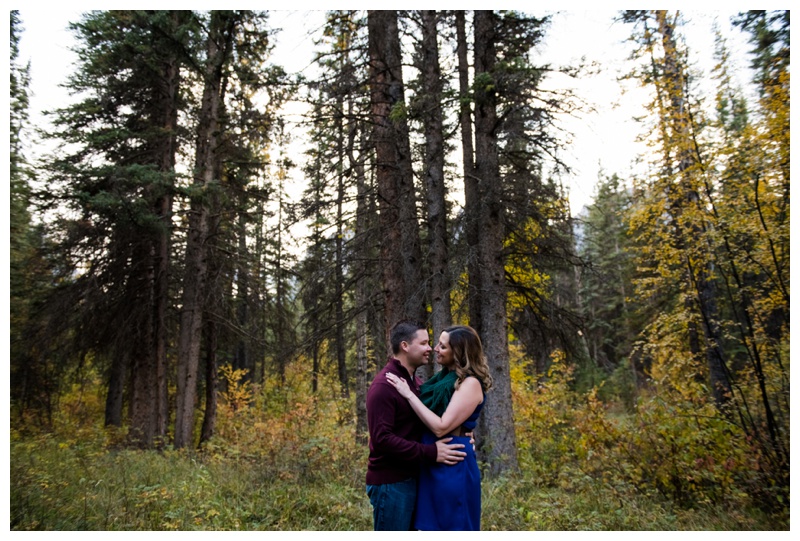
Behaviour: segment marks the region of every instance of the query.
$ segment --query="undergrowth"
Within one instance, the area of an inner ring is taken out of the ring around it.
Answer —
[[[315,530],[338,531],[371,530],[371,509],[364,487],[368,451],[365,444],[357,442],[349,406],[333,391],[311,396],[299,367],[292,367],[285,382],[267,381],[261,388],[241,385],[241,373],[222,371],[227,381],[220,400],[217,436],[198,450],[136,450],[125,447],[125,431],[102,428],[102,397],[85,386],[66,396],[50,431],[12,429],[10,447],[10,526],[12,530]],[[622,432],[588,438],[592,430],[621,430],[634,417],[602,415],[599,403],[569,394],[567,371],[559,372],[557,362],[548,384],[534,389],[520,372],[513,374],[520,472],[504,477],[482,481],[483,530],[788,530],[788,510],[770,513],[757,507],[736,485],[738,472],[724,466],[717,477],[696,478],[701,487],[715,486],[685,502],[637,473],[632,461],[622,453],[621,443],[644,445],[650,440],[619,436]],[[683,452],[681,467],[692,463],[692,456]],[[661,460],[655,453],[646,459]]]

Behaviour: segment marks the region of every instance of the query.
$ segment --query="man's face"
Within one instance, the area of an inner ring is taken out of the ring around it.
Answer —
[[[408,343],[407,356],[408,361],[414,368],[428,363],[429,361],[430,353],[432,349],[429,343],[429,336],[426,330],[422,329],[419,329],[414,336],[414,338]]]

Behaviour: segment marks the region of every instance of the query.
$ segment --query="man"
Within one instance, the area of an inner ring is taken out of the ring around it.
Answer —
[[[434,444],[425,445],[420,443],[424,426],[408,403],[387,380],[386,373],[390,372],[406,380],[413,391],[419,396],[420,381],[413,375],[417,368],[428,362],[431,350],[427,328],[416,323],[400,322],[391,329],[390,338],[393,355],[382,370],[376,375],[368,391],[366,400],[370,442],[369,462],[366,478],[368,496],[373,507],[373,518],[374,530],[407,531],[411,529],[416,499],[416,489],[419,465],[425,461],[453,464],[464,459],[463,444],[449,444],[452,438],[441,439]]]

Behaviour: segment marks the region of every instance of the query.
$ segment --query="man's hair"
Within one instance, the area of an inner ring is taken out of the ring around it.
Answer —
[[[390,341],[393,354],[399,353],[402,341],[411,342],[419,329],[427,330],[425,326],[417,322],[409,321],[401,321],[393,326],[390,332]]]

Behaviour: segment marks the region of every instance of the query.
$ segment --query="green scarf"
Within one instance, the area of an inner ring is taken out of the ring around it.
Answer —
[[[456,372],[444,368],[428,380],[420,387],[420,398],[424,405],[438,416],[441,417],[446,409],[455,390],[455,383],[457,379]]]

